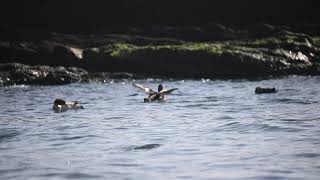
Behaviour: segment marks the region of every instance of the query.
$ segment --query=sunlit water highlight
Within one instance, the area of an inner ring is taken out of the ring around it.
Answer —
[[[198,179],[319,179],[320,172],[320,77],[302,77],[292,76],[283,78],[257,81],[239,80],[137,80],[137,82],[157,89],[157,84],[161,82],[168,88],[178,87],[180,89],[167,97],[167,101],[162,103],[143,103],[144,94],[132,86],[133,81],[124,81],[102,84],[76,84],[57,86],[30,86],[0,87],[0,179]],[[69,100],[79,100],[85,108],[84,110],[74,110],[56,114],[51,109],[54,98],[65,98]],[[256,86],[274,87],[278,88],[278,93],[257,95],[253,93]]]

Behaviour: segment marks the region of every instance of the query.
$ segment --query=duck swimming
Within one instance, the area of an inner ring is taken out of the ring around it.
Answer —
[[[54,102],[54,104],[52,108],[54,110],[60,112],[66,111],[72,109],[84,109],[82,105],[78,102],[80,101],[74,101],[66,102],[65,100],[61,99],[56,99]]]
[[[147,87],[143,87],[142,85],[138,84],[134,84],[132,85],[144,91],[149,96],[146,98],[144,98],[144,102],[151,102],[156,101],[160,102],[165,100],[165,96],[163,95],[167,95],[173,92],[173,91],[178,89],[179,88],[168,89],[170,90],[163,89],[163,85],[161,84],[159,84],[158,88],[158,92],[153,91],[152,89]]]

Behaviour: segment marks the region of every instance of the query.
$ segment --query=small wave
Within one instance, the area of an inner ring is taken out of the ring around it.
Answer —
[[[239,122],[229,122],[231,123],[224,124],[220,126],[217,127],[217,131],[235,131],[239,130],[244,126]]]
[[[65,137],[61,139],[63,140],[71,140],[80,139],[85,137],[87,136],[76,136],[72,137]]]
[[[196,108],[207,109],[211,109],[209,108],[215,104],[212,104],[208,103],[210,104],[206,103],[194,103],[196,104],[191,104],[180,106],[179,107],[191,108],[198,107]]]
[[[196,101],[193,100],[183,100],[179,101],[179,103],[192,103]]]
[[[257,125],[256,123],[256,128],[264,131],[270,131],[274,132],[276,131],[291,132],[297,132],[302,131],[302,129],[287,127],[282,127],[273,125],[265,124],[261,124]]]
[[[42,175],[40,176],[43,177],[61,177],[69,179],[92,179],[90,178],[94,179],[102,177],[98,175],[93,175],[85,173],[81,173],[75,172],[77,173],[50,173]]]
[[[130,149],[134,150],[149,150],[160,147],[162,145],[158,144],[147,144],[145,145],[139,146],[135,146]]]
[[[170,95],[173,96],[180,96],[178,97],[186,96],[186,94],[176,93]]]
[[[204,103],[216,102],[219,100],[215,99],[206,99],[202,100],[195,101],[193,102]]]
[[[277,173],[286,174],[290,174],[294,172],[290,170],[288,170],[274,169],[272,170],[268,170],[268,172],[273,173]]]
[[[279,180],[288,179],[288,177],[282,176],[270,175],[266,175],[264,176],[257,176],[245,178],[246,179],[251,179],[255,180],[256,179],[271,180]]]
[[[128,130],[129,128],[130,127],[121,126],[120,127],[116,127],[113,129],[118,130]]]
[[[284,98],[280,99],[276,99],[275,101],[277,102],[289,104],[291,103],[298,104],[313,104],[318,103],[317,101],[303,100],[293,99]]]
[[[283,126],[273,125],[262,123],[253,123],[248,126],[251,126],[255,129],[257,130],[261,130],[267,132],[299,132],[304,130],[299,128],[287,127]]]
[[[288,93],[298,93],[301,91],[299,89],[287,88],[283,88],[282,91],[284,91]]]
[[[239,125],[241,123],[239,122],[232,122],[219,126],[219,128],[223,127],[227,127],[235,125]]]
[[[140,94],[136,93],[135,94],[131,94],[126,97],[138,96]]]
[[[21,134],[17,131],[16,130],[12,130],[0,129],[0,142],[4,141],[4,140],[13,138]]]
[[[2,175],[16,172],[20,172],[26,169],[22,168],[17,168],[15,169],[0,169],[0,175]]]
[[[114,116],[112,117],[105,117],[104,120],[113,120],[126,119],[126,117],[124,116]]]
[[[274,132],[278,131],[285,132],[297,132],[302,131],[302,129],[287,127],[283,127],[272,125],[260,123],[247,123],[235,122],[231,122],[226,124],[225,124],[218,127],[219,130],[226,131],[230,131],[249,132],[254,132],[259,131]]]
[[[87,138],[97,137],[99,136],[91,135],[88,135],[84,136],[76,136],[64,137],[58,140],[74,140],[78,139]]]
[[[213,100],[217,100],[219,98],[216,96],[207,96],[203,98],[206,98],[204,99]]]
[[[124,163],[112,163],[108,165],[115,166],[128,167],[136,167],[141,165],[138,164]]]
[[[218,118],[220,119],[226,120],[235,119],[235,117],[227,115],[223,115]]]
[[[302,153],[294,155],[297,157],[306,158],[315,158],[320,157],[320,153]]]

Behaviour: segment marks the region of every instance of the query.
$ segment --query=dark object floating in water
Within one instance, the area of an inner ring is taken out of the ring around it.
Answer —
[[[52,108],[53,110],[57,112],[61,112],[66,111],[72,109],[84,109],[84,107],[78,102],[80,101],[74,101],[66,102],[65,100],[61,99],[56,99],[54,102],[54,104]]]
[[[156,101],[161,102],[165,100],[165,96],[163,95],[167,95],[173,92],[173,91],[178,89],[179,88],[168,89],[170,90],[163,89],[163,85],[161,84],[159,84],[158,88],[158,92],[153,91],[151,88],[148,88],[143,86],[139,84],[134,84],[132,85],[144,91],[148,96],[147,98],[144,98],[144,102],[151,102]]]
[[[147,150],[156,148],[160,146],[160,144],[146,144],[146,145],[134,147],[133,149],[136,150],[141,150],[146,149]]]
[[[276,93],[276,89],[274,88],[268,88],[256,87],[255,92],[256,94],[271,93]]]

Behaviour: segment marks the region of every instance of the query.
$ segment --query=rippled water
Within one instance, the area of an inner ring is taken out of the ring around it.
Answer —
[[[160,81],[168,88],[176,87],[180,88],[163,103],[143,103],[144,95],[132,86],[133,81],[124,81],[102,84],[76,84],[57,86],[32,86],[0,87],[0,179],[170,179],[319,179],[320,172],[320,77],[291,77],[258,81],[236,80],[140,80],[136,82],[156,88]],[[80,101],[86,109],[56,113],[51,110],[53,100],[60,97]],[[275,94],[253,94],[256,86],[276,87],[279,91]]]

